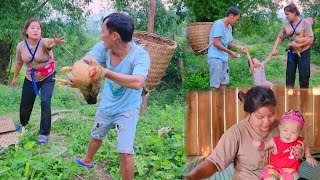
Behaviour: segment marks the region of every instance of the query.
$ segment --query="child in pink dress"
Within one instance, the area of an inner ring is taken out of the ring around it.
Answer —
[[[252,141],[259,151],[263,150],[267,150],[272,148],[269,161],[269,165],[262,170],[262,174],[261,178],[265,180],[268,179],[275,179],[294,180],[299,179],[299,168],[301,160],[295,158],[294,153],[294,147],[302,147],[305,152],[306,160],[312,167],[317,166],[317,161],[311,156],[310,150],[308,146],[304,144],[304,139],[300,136],[304,125],[304,119],[302,115],[297,110],[291,109],[286,114],[282,116],[279,127],[280,135],[266,141],[267,142],[262,142],[257,138],[253,138]]]
[[[247,52],[247,57],[249,62],[250,68],[253,66],[253,73],[251,69],[251,73],[253,74],[254,84],[256,86],[264,86],[272,89],[274,85],[269,81],[266,80],[265,75],[265,67],[268,61],[270,61],[272,54],[271,54],[267,57],[265,61],[260,62],[260,60],[256,58],[253,58],[251,61],[251,57],[248,51]]]

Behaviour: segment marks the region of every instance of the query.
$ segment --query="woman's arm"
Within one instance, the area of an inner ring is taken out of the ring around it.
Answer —
[[[281,43],[282,40],[283,39],[278,36],[275,42],[273,47],[272,54],[273,56],[277,55],[278,51],[277,53],[277,48],[280,43]]]
[[[23,62],[21,61],[17,61],[15,65],[14,75],[12,81],[12,87],[15,88],[17,87],[17,77],[23,65]]]
[[[207,178],[213,175],[217,170],[217,169],[216,165],[212,163],[212,162],[208,160],[205,160],[202,162],[197,166],[190,172],[188,174],[185,178],[187,180],[195,180]]]
[[[266,65],[271,59],[273,55],[271,54],[273,53],[269,54],[267,58],[266,58],[264,62],[265,62]]]
[[[301,48],[299,47],[303,48],[304,47],[312,44],[314,40],[314,36],[310,36],[312,37],[308,37],[307,39],[308,40],[304,42],[299,44],[294,41],[290,42],[289,45],[290,46],[292,46],[294,48]]]
[[[54,46],[58,44],[62,44],[60,43],[65,42],[64,37],[60,35],[56,36],[52,37],[54,38],[49,38],[45,44],[45,46],[48,51],[51,51]]]
[[[20,43],[19,42],[16,48],[16,62],[15,66],[14,73],[12,81],[12,83],[11,83],[13,88],[16,88],[18,84],[17,79],[17,77],[23,65],[23,63],[21,53]]]

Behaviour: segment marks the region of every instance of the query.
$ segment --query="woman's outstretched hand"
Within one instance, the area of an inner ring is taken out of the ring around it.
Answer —
[[[59,36],[53,36],[53,37],[50,44],[49,45],[47,49],[51,50],[53,47],[53,46],[58,45],[64,42],[65,42],[64,37],[61,35],[57,35]]]
[[[273,49],[271,54],[273,55],[271,56],[276,56],[278,53],[276,49]]]
[[[57,35],[59,36],[53,36],[54,43],[56,44],[60,44],[64,42],[65,42],[64,37],[61,35]]]

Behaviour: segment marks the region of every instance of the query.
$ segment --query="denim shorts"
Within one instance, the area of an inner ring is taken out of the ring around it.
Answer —
[[[119,153],[130,154],[134,154],[134,150],[133,147],[137,123],[140,111],[139,112],[139,108],[133,108],[133,109],[111,116],[106,115],[102,112],[98,110],[95,116],[95,120],[94,125],[91,131],[91,138],[100,140],[104,140],[111,127],[115,126],[115,128],[117,132],[117,149]]]
[[[207,62],[210,74],[209,76],[210,78],[210,87],[219,88],[220,86],[220,84],[228,84],[229,82],[229,71],[228,62],[218,58],[209,58]]]

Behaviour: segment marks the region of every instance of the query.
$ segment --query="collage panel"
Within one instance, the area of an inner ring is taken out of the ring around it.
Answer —
[[[186,179],[307,179],[318,179],[320,175],[317,171],[319,162],[318,128],[318,108],[315,103],[319,95],[319,84],[317,80],[317,71],[311,70],[317,67],[317,42],[315,38],[315,16],[311,12],[313,7],[303,7],[297,3],[278,6],[278,11],[271,10],[275,18],[265,17],[264,23],[259,30],[267,30],[261,35],[258,31],[247,34],[244,29],[255,29],[255,25],[259,26],[259,13],[251,17],[254,13],[244,9],[240,4],[226,8],[225,14],[221,13],[218,18],[200,16],[201,12],[191,8],[197,16],[196,22],[187,25],[188,39],[196,60],[207,62],[203,63],[190,60],[190,66],[194,73],[201,74],[201,67],[206,66],[207,70],[205,76],[210,85],[199,86],[188,93],[187,100],[188,106],[185,131],[186,154],[187,158]],[[277,19],[279,23],[268,24],[271,20],[276,23]],[[269,9],[267,4],[264,9]],[[207,20],[211,22],[201,22]]]

